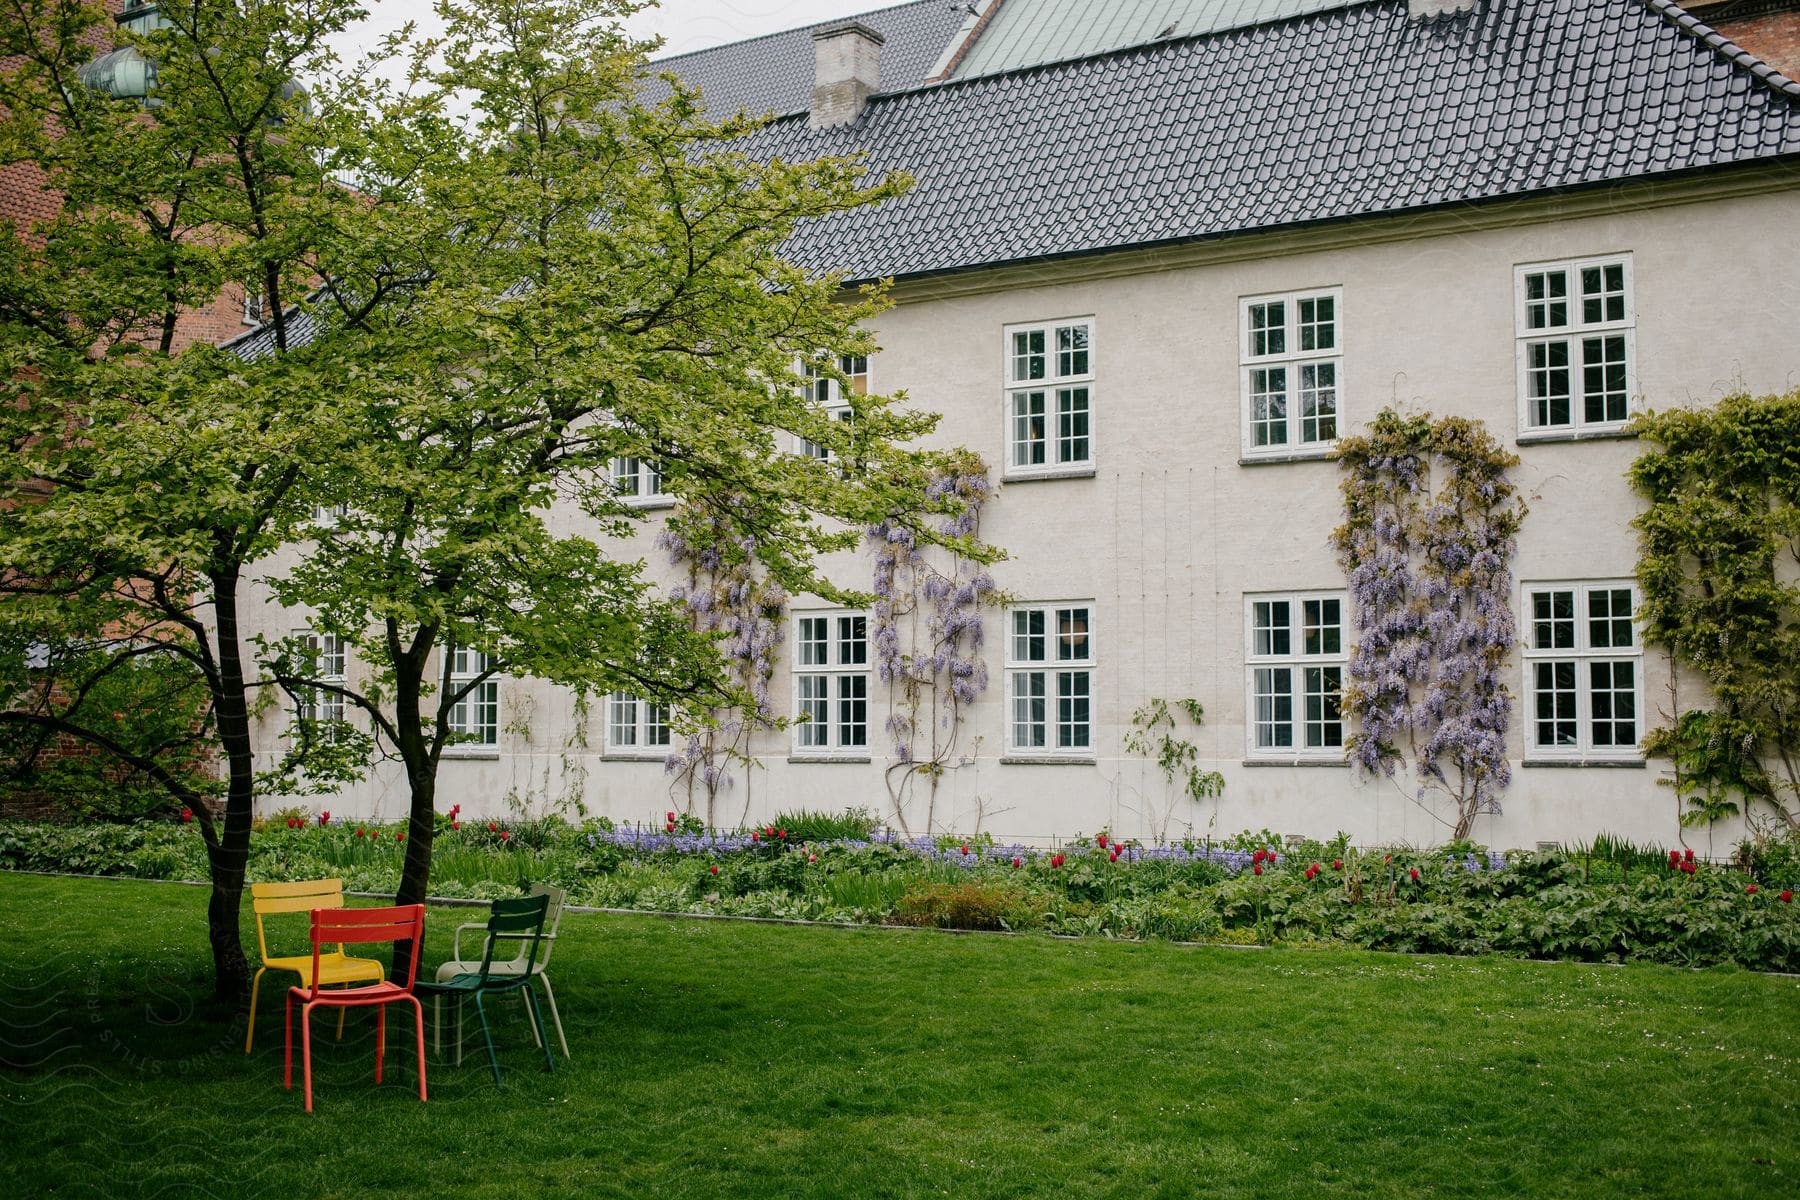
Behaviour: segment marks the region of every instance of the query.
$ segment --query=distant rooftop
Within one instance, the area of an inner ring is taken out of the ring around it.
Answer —
[[[779,116],[808,109],[815,80],[814,32],[853,20],[882,34],[881,91],[890,92],[911,89],[923,83],[969,15],[946,0],[915,0],[913,2],[711,48],[652,60],[650,67],[657,72],[669,71],[701,90],[709,113],[718,119],[745,110],[756,116],[768,112]],[[662,86],[652,82],[644,94],[655,99]]]
[[[979,35],[950,74],[959,79],[1093,55],[1167,39],[1188,37],[1248,26],[1345,6],[1354,0],[1106,0],[987,0],[982,10],[999,3]]]

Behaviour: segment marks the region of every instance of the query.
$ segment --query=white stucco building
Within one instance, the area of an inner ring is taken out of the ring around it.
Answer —
[[[1446,837],[1450,810],[1346,766],[1335,696],[1356,630],[1329,534],[1343,517],[1333,442],[1386,408],[1475,417],[1522,460],[1513,476],[1530,507],[1516,550],[1513,775],[1500,815],[1480,818],[1474,836],[1499,847],[1614,833],[1673,842],[1678,803],[1637,747],[1645,731],[1699,698],[1637,637],[1631,413],[1800,387],[1800,87],[1663,0],[1427,0],[1120,3],[1094,21],[1063,0],[1005,0],[958,13],[927,1],[668,61],[720,107],[775,111],[751,148],[792,158],[857,150],[919,179],[907,198],[809,228],[793,247],[797,261],[896,282],[865,385],[944,415],[936,439],[980,451],[1000,485],[981,532],[1010,556],[994,572],[1011,603],[987,615],[987,688],[936,793],[935,827],[1030,839],[1109,829],[1124,837],[1224,835],[1246,828],[1426,844]],[[564,693],[534,680],[502,680],[475,693],[459,715],[476,740],[446,753],[440,799],[476,813],[571,802],[616,819],[657,821],[672,804],[662,761],[674,738],[653,707],[622,697],[581,716]],[[774,690],[815,719],[762,735],[719,820],[761,819],[781,809],[865,807],[892,820],[888,688],[871,673],[866,619],[796,599]],[[1198,765],[1224,775],[1223,795],[1199,803],[1176,797],[1152,765],[1123,747],[1133,711],[1154,697],[1203,703]],[[387,817],[405,811],[404,781],[380,772],[338,804]],[[848,554],[833,567],[842,584],[868,587],[869,560]],[[655,506],[653,473],[621,462],[620,481]]]

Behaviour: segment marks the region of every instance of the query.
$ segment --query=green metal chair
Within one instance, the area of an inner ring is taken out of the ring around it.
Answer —
[[[553,1054],[541,1019],[532,973],[509,974],[496,971],[495,953],[496,945],[500,940],[516,940],[530,943],[522,958],[534,960],[541,940],[550,897],[542,894],[521,898],[492,901],[483,956],[476,970],[429,983],[416,983],[415,994],[455,998],[457,1020],[456,1065],[461,1065],[463,1040],[462,1019],[463,1000],[474,997],[496,1085],[501,1081],[500,1069],[483,1002],[485,995],[523,990],[535,1038],[544,1051],[547,1070],[554,1072]]]
[[[548,895],[549,905],[543,935],[535,956],[528,947],[521,945],[516,956],[509,960],[501,959],[492,962],[489,967],[490,976],[531,974],[543,988],[543,996],[565,1057],[570,1053],[560,1016],[556,996],[547,968],[557,940],[561,912],[565,899],[564,890],[550,885],[536,884],[527,895]],[[479,957],[472,955],[465,957],[460,941],[465,932],[486,932],[486,922],[468,922],[458,926],[453,937],[453,957],[439,966],[435,974],[438,981],[446,981],[460,975],[478,973],[480,966]],[[434,1029],[434,1051],[442,1052],[442,1024],[440,1011]],[[438,996],[433,1004],[441,1010],[442,998]]]

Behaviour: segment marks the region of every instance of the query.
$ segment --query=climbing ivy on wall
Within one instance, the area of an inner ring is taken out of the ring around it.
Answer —
[[[984,462],[970,453],[937,475],[927,488],[927,502],[948,510],[935,527],[942,546],[930,547],[915,521],[888,520],[871,525],[865,540],[873,559],[872,646],[878,678],[890,686],[891,712],[886,726],[895,750],[886,774],[894,823],[910,833],[916,819],[927,832],[935,829],[937,787],[958,758],[966,710],[988,686],[988,672],[981,654],[984,641],[983,609],[997,602],[996,586],[982,561],[992,555],[978,542],[981,511],[994,492]],[[924,812],[910,808],[918,781],[925,783]]]
[[[665,768],[672,778],[671,790],[688,815],[701,816],[696,810],[703,802],[706,826],[716,827],[718,801],[735,786],[734,766],[752,767],[751,743],[757,731],[777,727],[770,690],[776,655],[784,636],[788,596],[783,588],[763,576],[756,563],[754,539],[738,533],[729,521],[698,506],[680,509],[656,539],[673,564],[685,571],[684,581],[671,589],[672,598],[685,605],[694,629],[719,639],[727,673],[726,686],[737,694],[736,701],[688,715],[699,718],[681,750],[666,757]]]
[[[1672,725],[1647,736],[1646,751],[1674,761],[1676,790],[1688,807],[1689,823],[1703,823],[1738,812],[1740,798],[1749,810],[1771,814],[1791,829],[1800,824],[1800,420],[1800,389],[1780,396],[1733,395],[1711,408],[1640,415],[1633,426],[1650,446],[1631,466],[1630,480],[1649,505],[1634,523],[1640,534],[1638,578],[1644,595],[1639,614],[1646,643],[1666,647],[1677,667],[1699,674],[1710,690],[1714,706],[1678,713]]]
[[[1513,551],[1525,508],[1507,474],[1518,463],[1478,421],[1459,417],[1404,416],[1385,409],[1361,437],[1344,439],[1339,447],[1345,519],[1332,538],[1347,579],[1356,636],[1341,699],[1344,715],[1358,727],[1346,744],[1349,759],[1365,771],[1396,779],[1409,773],[1414,798],[1428,809],[1434,792],[1451,802],[1453,838],[1467,838],[1477,815],[1500,812],[1500,795],[1511,780],[1505,744],[1513,704],[1504,680],[1516,634],[1511,602]]]

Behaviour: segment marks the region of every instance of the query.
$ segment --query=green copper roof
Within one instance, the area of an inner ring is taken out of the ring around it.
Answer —
[[[1066,60],[1172,38],[1180,38],[1265,23],[1299,15],[1344,7],[1354,0],[1105,0],[988,0],[1000,6],[952,74],[954,78],[969,78],[1042,63]]]

